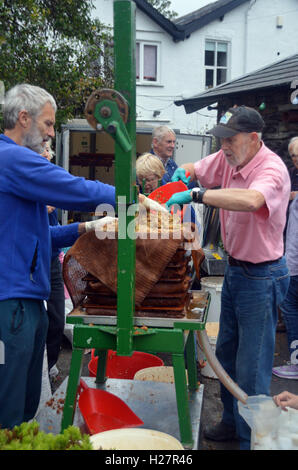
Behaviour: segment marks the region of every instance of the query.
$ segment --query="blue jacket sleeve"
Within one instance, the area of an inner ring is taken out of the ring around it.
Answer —
[[[78,228],[79,223],[73,223],[64,226],[58,225],[54,226],[50,226],[50,230],[52,243],[52,251],[56,250],[55,249],[68,247],[73,245],[78,238],[79,237]]]
[[[91,181],[81,177],[75,177],[62,168],[48,161],[43,157],[27,148],[15,145],[11,145],[4,158],[2,175],[0,177],[5,179],[5,186],[6,192],[25,199],[39,202],[48,205],[67,210],[94,211],[99,204],[107,204],[115,206],[115,187],[98,181]]]

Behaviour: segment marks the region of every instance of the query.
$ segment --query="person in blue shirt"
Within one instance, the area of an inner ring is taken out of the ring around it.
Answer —
[[[46,345],[49,375],[52,380],[58,375],[58,370],[56,365],[59,355],[61,347],[65,323],[65,298],[64,283],[62,271],[62,266],[59,258],[61,251],[60,247],[52,250],[50,275],[51,287],[51,291],[47,303],[47,312],[49,321],[47,334]],[[58,212],[56,208],[48,205],[47,208],[50,226],[55,226],[59,225],[58,216]],[[51,147],[51,141],[47,141],[45,145],[43,155],[50,162],[53,158],[54,154]]]
[[[176,135],[173,129],[167,126],[159,126],[153,129],[152,136],[152,145],[151,152],[159,158],[163,164],[165,169],[165,173],[162,179],[162,184],[172,182],[172,178],[175,172],[178,167],[176,163],[173,158],[176,142]],[[189,190],[196,186],[196,182],[191,182],[189,180],[188,185]]]
[[[62,271],[62,265],[59,256],[62,250],[58,248],[52,252],[51,261],[51,290],[50,295],[47,301],[47,310],[49,323],[46,342],[49,376],[54,379],[57,376],[58,372],[56,365],[59,355],[62,343],[65,324],[65,298],[64,283]],[[50,206],[48,206],[49,226],[59,226],[57,209]]]
[[[152,146],[150,150],[150,153],[156,156],[161,162],[163,166],[164,170],[161,182],[162,185],[171,182],[171,179],[174,173],[177,168],[177,165],[173,159],[173,155],[175,147],[176,139],[176,135],[174,131],[170,128],[166,126],[159,126],[153,129],[152,136]],[[141,187],[142,185],[137,176],[137,184]]]
[[[50,294],[50,264],[53,251],[59,248],[71,246],[82,233],[91,228],[95,228],[93,222],[77,223],[64,226],[49,226],[47,205],[67,210],[75,210],[93,212],[99,204],[104,203],[115,207],[115,188],[110,185],[73,176],[61,167],[53,164],[41,155],[47,141],[55,135],[54,126],[55,122],[56,104],[54,98],[42,88],[26,84],[19,84],[8,91],[4,100],[3,111],[4,133],[0,135],[0,264],[0,339],[3,353],[0,358],[0,427],[10,428],[34,417],[40,399],[42,368],[48,323],[47,314],[44,305]]]
[[[165,169],[165,173],[162,179],[162,185],[172,181],[171,180],[172,176],[177,168],[177,165],[173,159],[173,154],[175,149],[176,139],[176,134],[172,129],[167,126],[159,126],[153,129],[152,136],[152,146],[151,153],[157,156],[161,161]]]
[[[288,364],[279,366],[272,369],[274,375],[284,379],[298,379],[298,195],[297,193],[290,205],[289,214],[286,236],[286,247],[285,254],[290,276],[290,282],[286,297],[280,306],[286,329],[289,354],[289,358],[290,360]]]

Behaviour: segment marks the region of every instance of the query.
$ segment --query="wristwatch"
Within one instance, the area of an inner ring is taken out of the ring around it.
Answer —
[[[203,197],[207,189],[208,188],[199,188],[197,187],[192,189],[192,198],[193,202],[198,203],[203,203]]]

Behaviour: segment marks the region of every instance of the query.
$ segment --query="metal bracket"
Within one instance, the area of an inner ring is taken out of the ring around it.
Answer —
[[[112,89],[99,89],[92,93],[87,102],[85,109],[86,118],[89,123],[94,129],[106,131],[120,146],[124,152],[129,152],[132,148],[131,140],[126,128],[125,124],[128,118],[129,110],[128,104],[124,97],[117,91]]]

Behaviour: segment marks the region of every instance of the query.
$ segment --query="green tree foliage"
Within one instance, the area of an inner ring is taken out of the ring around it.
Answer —
[[[171,1],[169,0],[147,0],[148,2],[149,3],[168,19],[173,19],[179,15],[174,11],[170,10],[171,5]]]
[[[70,118],[83,116],[84,103],[93,90],[102,86],[112,86],[113,71],[111,65],[112,61],[107,58],[106,52],[111,41],[110,31],[97,20],[92,19],[91,13],[93,8],[93,0],[0,0],[0,79],[4,84],[6,90],[18,83],[28,83],[43,87],[55,97],[58,106],[57,119],[58,125]]]

